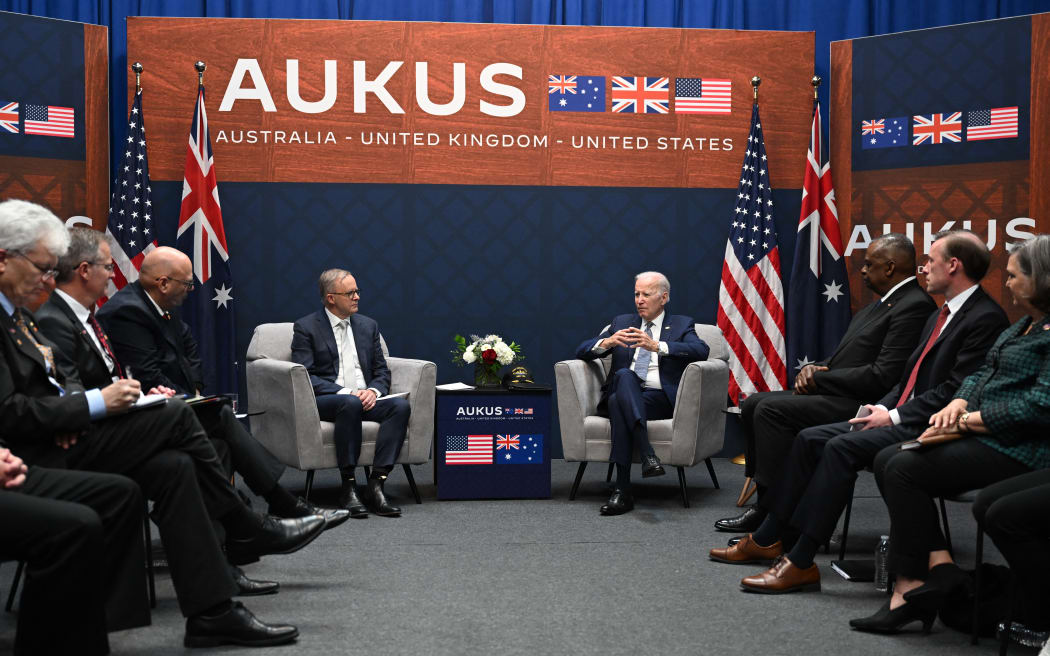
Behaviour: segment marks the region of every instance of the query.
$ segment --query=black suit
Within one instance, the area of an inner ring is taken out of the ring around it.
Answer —
[[[897,289],[887,300],[870,304],[855,315],[833,355],[827,361],[815,363],[830,368],[815,375],[816,393],[797,395],[790,391],[764,392],[751,395],[741,405],[741,422],[748,442],[747,471],[760,486],[768,487],[777,480],[798,432],[807,427],[843,421],[853,416],[861,405],[876,402],[899,380],[909,354],[916,346],[924,323],[937,306],[914,279]]]
[[[159,314],[139,283],[135,281],[121,289],[97,311],[96,316],[105,329],[118,359],[146,389],[161,385],[192,395],[205,388],[196,342],[188,326],[175,315],[166,320]],[[246,484],[255,494],[264,496],[275,488],[284,469],[283,465],[248,432],[226,404],[205,404],[195,407],[200,422],[212,439],[222,441],[229,449],[218,449],[230,458],[228,465],[241,474]],[[97,371],[101,356],[93,346],[72,311],[57,294],[53,294],[45,306],[49,321],[41,320],[41,328],[50,337],[53,331],[60,335],[57,343],[80,342],[75,350],[91,361],[91,350],[96,357],[89,370]]]
[[[229,598],[237,591],[209,518],[220,518],[234,511],[243,511],[243,505],[230,485],[213,448],[188,405],[173,399],[161,407],[92,421],[86,396],[75,373],[59,364],[53,376],[66,392],[63,396],[49,380],[46,360],[8,314],[0,308],[0,417],[0,433],[27,464],[125,474],[137,482],[147,498],[154,501],[153,515],[168,553],[173,581],[184,616],[194,615]],[[61,434],[77,434],[77,443],[64,451],[54,440]],[[36,342],[54,347],[36,328],[32,316],[23,311]]]
[[[992,344],[1009,323],[1001,307],[978,287],[946,325],[919,366],[911,398],[897,408],[901,424],[851,432],[849,423],[843,422],[809,428],[800,432],[792,447],[787,465],[782,474],[759,503],[782,522],[787,522],[818,543],[824,542],[833,532],[839,516],[850,498],[858,471],[871,464],[881,448],[915,438],[927,428],[930,415],[947,405],[964,378],[980,368]],[[893,409],[897,404],[936,324],[939,311],[929,317],[917,346],[909,358],[899,383],[878,402],[888,409]]]

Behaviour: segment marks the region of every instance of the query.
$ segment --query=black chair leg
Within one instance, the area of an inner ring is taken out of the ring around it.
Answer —
[[[408,464],[403,464],[403,468],[410,486],[416,504],[421,504],[421,499],[414,477]]]
[[[156,596],[153,559],[151,527],[150,522],[148,502],[146,502],[145,514],[143,524],[145,545],[146,567],[147,572],[148,592],[150,607],[156,609]]]
[[[588,463],[585,461],[579,463],[579,467],[570,491],[569,500],[571,501],[575,499],[584,471]]]
[[[24,571],[25,563],[24,561],[18,561],[18,562],[14,576],[12,580],[11,587],[6,604],[5,609],[8,613],[13,612],[13,608],[19,584]]]
[[[608,468],[607,472],[606,483],[611,483],[612,477],[614,470],[614,463],[610,462]]]
[[[849,500],[845,509],[844,514],[843,526],[839,556],[839,560],[844,560],[845,558],[850,520],[853,500],[853,495],[855,491],[855,482],[852,490],[851,488],[849,496]]]
[[[716,474],[714,470],[712,460],[706,457],[705,462],[714,487],[716,489],[720,489]]]
[[[684,508],[690,508],[688,497],[684,467],[676,467],[678,475]]]
[[[978,631],[981,586],[982,580],[981,573],[983,557],[983,546],[984,542],[983,525],[981,521],[977,521],[977,533],[975,553],[975,577],[972,627],[971,644],[976,646],[979,642],[979,629]]]
[[[1011,570],[1009,581],[1008,592],[1007,612],[1003,622],[1005,629],[999,636],[1000,643],[999,654],[1002,656],[1006,655],[1011,641],[1010,637],[1012,621],[1014,614],[1014,607],[1016,591],[1016,578]]]
[[[954,560],[954,550],[953,550],[945,503],[943,497],[939,497],[939,502],[941,517],[941,519],[947,550]]]
[[[304,500],[309,501],[309,497],[312,489],[314,478],[315,470],[308,470],[307,472],[305,489],[304,494]]]
[[[371,468],[367,466],[364,466],[363,468],[365,475],[366,481],[369,477],[370,479],[370,474]]]

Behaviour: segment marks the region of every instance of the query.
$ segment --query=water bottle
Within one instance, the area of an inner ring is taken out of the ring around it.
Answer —
[[[875,560],[874,581],[876,590],[884,592],[888,591],[888,558],[889,536],[883,534],[875,550]]]

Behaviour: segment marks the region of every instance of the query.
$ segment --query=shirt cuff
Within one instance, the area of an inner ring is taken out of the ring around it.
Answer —
[[[887,411],[888,413],[893,425],[899,425],[901,422],[899,411],[895,408]],[[884,406],[880,404],[876,406],[884,410],[888,409]]]
[[[666,342],[660,341],[658,346],[658,355],[668,355],[669,351],[669,348]]]
[[[595,353],[600,354],[607,352],[609,349],[600,347],[600,345],[603,340],[599,339],[591,350]]]
[[[352,392],[354,391],[344,387],[340,389],[337,393],[337,394],[348,395],[354,393]]]
[[[383,396],[376,388],[369,387],[368,389],[374,392],[375,395],[377,400]]]
[[[96,388],[83,392],[88,402],[90,418],[94,420],[105,417],[107,413],[104,399],[100,389]]]

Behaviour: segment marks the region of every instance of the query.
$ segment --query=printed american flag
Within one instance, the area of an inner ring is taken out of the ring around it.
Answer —
[[[445,464],[448,465],[493,464],[493,435],[454,435],[447,438],[445,457]]]
[[[830,355],[845,332],[850,320],[850,299],[834,191],[829,162],[824,159],[821,144],[821,129],[819,103],[815,103],[803,185],[802,203],[787,301],[787,327],[788,361],[791,366],[791,379],[804,366]],[[879,130],[885,128],[879,120]]]
[[[31,105],[25,105],[24,133],[28,134],[74,138],[74,109],[66,107]]]
[[[967,121],[966,137],[967,141],[992,139],[1013,138],[1018,137],[1018,107],[995,108],[988,110],[977,110],[968,112]]]
[[[612,77],[612,111],[624,113],[669,113],[669,77]]]
[[[913,140],[912,145],[929,144],[942,144],[947,141],[960,143],[962,130],[961,112],[955,112],[948,114],[938,113],[927,116],[923,115],[914,115],[912,130]]]
[[[183,194],[175,245],[192,259],[195,287],[189,294],[182,308],[182,318],[190,327],[197,341],[205,381],[211,392],[233,393],[238,391],[235,352],[235,320],[232,275],[220,204],[205,106],[205,88],[199,85],[193,120],[190,131],[185,166]]]
[[[19,133],[18,123],[19,123],[18,102],[10,102],[0,107],[0,128],[12,133]]]
[[[729,396],[737,403],[742,393],[750,394],[756,391],[782,390],[786,386],[784,293],[781,279],[779,253],[767,161],[758,105],[754,103],[748,141],[742,168],[737,200],[727,242],[719,292],[717,322],[733,353],[730,362]]]
[[[128,119],[128,131],[118,170],[113,182],[107,228],[107,235],[114,263],[114,277],[108,284],[105,296],[99,300],[99,306],[125,285],[136,280],[144,256],[157,246],[153,221],[144,119],[142,107],[142,90],[136,93]]]
[[[731,113],[731,80],[723,79],[695,78],[676,78],[674,112],[679,113]]]

